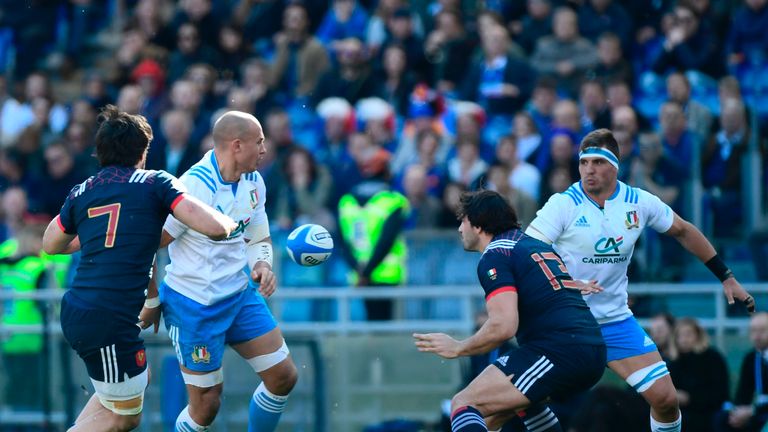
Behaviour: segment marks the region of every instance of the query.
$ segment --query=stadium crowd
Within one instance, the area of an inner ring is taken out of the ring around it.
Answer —
[[[24,8],[12,0],[0,1],[0,185],[0,243],[17,236],[24,226],[56,215],[71,188],[98,169],[92,154],[97,112],[109,103],[147,118],[155,131],[146,167],[181,175],[212,146],[211,127],[220,114],[231,109],[253,113],[265,127],[269,150],[261,169],[269,194],[266,207],[274,229],[287,230],[309,221],[337,230],[339,199],[366,179],[384,180],[407,198],[410,208],[405,229],[455,228],[459,192],[488,186],[510,199],[525,226],[551,194],[565,191],[578,177],[577,148],[582,137],[596,128],[612,128],[621,147],[620,180],[658,195],[684,218],[701,204],[709,232],[719,237],[745,236],[744,166],[758,166],[764,174],[768,104],[768,0],[529,0],[525,1],[399,0],[108,0],[30,0]],[[680,256],[672,242],[660,248],[670,264]]]

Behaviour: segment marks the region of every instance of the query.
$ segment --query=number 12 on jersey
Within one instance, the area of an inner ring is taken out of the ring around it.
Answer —
[[[107,228],[106,232],[105,245],[106,249],[114,247],[121,206],[121,202],[97,207],[88,208],[88,217],[93,218],[101,216],[108,215]]]
[[[572,280],[566,280],[560,279],[568,276],[567,269],[557,254],[550,252],[543,252],[541,253],[535,253],[531,254],[531,258],[538,264],[545,275],[548,279],[554,290],[558,290],[562,288],[578,289],[578,285]],[[556,266],[557,276],[552,268]]]

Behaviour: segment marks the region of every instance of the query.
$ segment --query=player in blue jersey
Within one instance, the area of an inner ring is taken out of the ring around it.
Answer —
[[[143,169],[153,132],[144,117],[120,112],[110,104],[99,116],[100,125],[95,138],[96,155],[102,168],[98,173],[72,189],[59,214],[48,226],[43,239],[44,251],[50,254],[70,253],[80,249],[82,253],[72,287],[63,297],[61,309],[61,324],[65,338],[84,361],[95,391],[70,431],[127,431],[136,428],[140,422],[144,391],[148,381],[146,357],[136,320],[144,304],[155,252],[160,241],[163,224],[170,212],[194,229],[214,239],[225,239],[236,226],[230,218],[217,212],[186,193],[183,184],[165,171],[149,171]]]
[[[652,340],[638,324],[627,304],[627,269],[636,243],[645,226],[674,237],[683,247],[701,260],[723,284],[723,289],[729,303],[734,303],[734,298],[743,301],[749,311],[754,311],[754,300],[742,287],[705,237],[697,228],[677,215],[656,196],[618,181],[619,147],[611,131],[601,128],[588,134],[580,144],[579,162],[580,182],[575,183],[563,193],[552,196],[526,230],[527,234],[553,246],[563,259],[571,275],[578,279],[597,280],[604,291],[584,297],[600,326],[608,349],[608,365],[651,404],[650,426],[653,432],[680,432],[682,420],[678,405],[678,395],[666,366]]]
[[[465,250],[483,252],[476,273],[485,292],[488,319],[474,335],[460,342],[443,333],[414,334],[416,345],[421,352],[432,352],[445,358],[474,355],[489,352],[515,335],[519,346],[501,356],[452,399],[451,431],[472,432],[498,429],[512,416],[526,414],[525,424],[529,431],[544,432],[562,431],[558,419],[545,404],[547,398],[563,399],[592,387],[603,375],[606,350],[599,326],[578,291],[584,287],[572,279],[560,258],[550,246],[523,233],[514,210],[497,192],[482,191],[463,195],[459,212],[461,223],[459,230]]]
[[[249,431],[267,432],[275,430],[289,394],[297,380],[297,373],[282,335],[264,300],[276,290],[276,281],[272,269],[272,246],[265,206],[266,191],[263,179],[256,170],[266,151],[262,127],[253,115],[237,111],[228,111],[215,122],[213,129],[214,148],[180,178],[192,195],[237,220],[238,227],[225,241],[215,242],[187,229],[185,222],[171,216],[165,224],[162,243],[167,245],[171,260],[159,293],[166,325],[175,349],[189,397],[189,404],[178,416],[175,430],[183,432],[207,431],[218,413],[223,380],[222,359],[226,345],[230,345],[263,379],[251,398],[249,413]],[[145,326],[157,322],[159,315],[146,314]],[[258,292],[249,286],[249,277],[259,284]]]

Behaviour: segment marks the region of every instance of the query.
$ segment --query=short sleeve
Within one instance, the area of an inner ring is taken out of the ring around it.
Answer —
[[[156,193],[161,200],[165,208],[172,212],[175,207],[183,198],[183,193],[187,192],[187,189],[183,183],[175,177],[164,171],[161,170],[156,173],[155,189]]]
[[[486,301],[490,300],[493,296],[506,292],[517,291],[515,280],[508,263],[506,261],[505,256],[498,253],[489,252],[483,255],[479,262],[477,270],[478,274],[478,278],[485,292]]]
[[[526,234],[541,240],[537,234],[532,234],[530,228],[533,228],[545,236],[547,241],[551,243],[556,242],[566,228],[567,224],[566,219],[572,205],[571,200],[568,196],[561,194],[554,194],[549,199],[545,205],[538,211],[536,217],[530,224]]]
[[[668,231],[671,227],[674,221],[674,213],[671,208],[658,197],[648,192],[641,189],[637,189],[640,194],[640,201],[642,204],[642,210],[647,221],[646,225],[661,233]]]
[[[58,224],[61,230],[66,234],[73,235],[77,235],[77,230],[75,218],[73,212],[72,194],[69,194],[65,200],[60,211],[58,218]]]

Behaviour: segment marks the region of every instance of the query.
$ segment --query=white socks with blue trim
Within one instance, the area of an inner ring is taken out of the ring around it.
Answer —
[[[187,405],[182,411],[177,418],[175,426],[175,432],[205,432],[209,431],[209,426],[202,426],[196,423],[191,417],[189,413],[189,405]]]
[[[651,432],[681,432],[682,417],[680,412],[678,412],[678,418],[673,422],[669,423],[665,423],[659,422],[654,419],[652,415],[650,416]]]
[[[249,421],[248,432],[273,432],[276,428],[282,413],[284,411],[288,396],[281,396],[273,394],[266,388],[262,382],[256,389],[250,402],[249,413]]]

